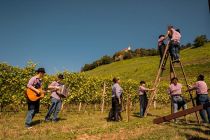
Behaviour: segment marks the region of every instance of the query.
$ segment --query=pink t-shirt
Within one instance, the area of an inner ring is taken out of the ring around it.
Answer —
[[[172,39],[171,40],[178,42],[180,42],[181,36],[181,34],[174,29],[172,29],[173,33],[172,35]]]
[[[208,94],[208,89],[207,84],[203,81],[197,81],[194,86],[195,88],[196,86],[196,93],[199,94]]]
[[[37,89],[41,87],[42,86],[41,79],[39,78],[36,77],[38,76],[33,76],[35,77],[32,77],[29,81],[27,85],[28,88],[32,88],[33,87]]]
[[[55,98],[59,100],[61,99],[57,92],[56,91],[52,91],[51,93],[51,97]],[[53,82],[49,85],[52,86],[60,86],[62,84],[60,84],[56,81]]]
[[[139,95],[142,95],[146,93],[146,88],[142,86],[139,86]]]
[[[177,95],[181,95],[181,93],[182,85],[179,83],[175,84],[177,85],[172,84],[170,85],[168,90],[169,94],[173,95],[171,96]]]

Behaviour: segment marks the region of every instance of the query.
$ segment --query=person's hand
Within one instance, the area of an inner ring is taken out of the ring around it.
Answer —
[[[59,90],[60,88],[61,87],[57,86],[56,85],[55,90]]]
[[[36,88],[36,93],[39,94],[41,93],[41,91],[37,89]]]
[[[187,87],[189,88],[193,87],[192,86],[188,84]]]

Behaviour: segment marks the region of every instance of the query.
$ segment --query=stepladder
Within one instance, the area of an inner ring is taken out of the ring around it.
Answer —
[[[146,117],[150,108],[150,107],[152,104],[154,100],[154,99],[157,95],[158,88],[161,81],[161,78],[165,69],[167,61],[169,58],[170,66],[170,79],[174,77],[177,77],[177,74],[176,76],[174,65],[177,64],[175,65],[179,64],[185,83],[186,87],[189,88],[188,85],[187,77],[186,76],[183,65],[180,59],[176,61],[172,61],[169,51],[169,43],[168,43],[165,48],[165,49],[162,59],[161,57],[161,61],[159,67],[154,83],[153,87],[154,89],[154,91],[152,91],[149,99],[148,102],[145,112],[144,116]],[[194,103],[193,97],[191,93],[192,92],[189,92],[190,98],[192,102],[193,108],[195,105],[195,101]],[[200,123],[197,112],[195,112],[196,120],[197,118],[198,123]],[[172,108],[173,110],[172,103],[171,105],[171,113],[173,113]]]

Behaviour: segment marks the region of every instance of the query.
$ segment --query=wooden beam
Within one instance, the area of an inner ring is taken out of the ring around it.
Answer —
[[[208,103],[207,103],[203,105],[196,106],[182,111],[180,111],[176,113],[171,114],[166,116],[154,119],[153,122],[155,124],[157,124],[169,121],[173,119],[175,119],[189,114],[199,111],[203,109],[205,109],[209,107],[210,107],[210,102]]]

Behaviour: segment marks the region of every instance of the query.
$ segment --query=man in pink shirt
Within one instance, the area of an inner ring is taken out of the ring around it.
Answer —
[[[32,128],[31,125],[32,120],[35,115],[35,114],[39,112],[40,100],[34,101],[30,101],[29,99],[27,100],[28,106],[28,110],[25,122],[26,129],[27,127],[28,129]],[[42,83],[41,78],[43,78],[45,73],[45,69],[44,68],[40,68],[36,71],[37,73],[37,75],[31,78],[28,83],[27,86],[27,88],[29,88],[34,91],[38,94],[40,94],[40,91],[38,89],[42,87]]]
[[[50,118],[53,113],[53,116],[52,121],[57,122],[58,120],[58,114],[61,109],[62,103],[61,96],[58,92],[58,89],[59,91],[61,85],[63,85],[62,82],[62,81],[64,78],[65,77],[61,74],[59,74],[56,81],[53,81],[48,87],[51,91],[51,101],[52,103],[50,108],[49,109],[47,114],[45,118],[45,121],[51,121],[51,119]]]
[[[178,30],[175,30],[173,26],[168,26],[168,30],[166,35],[165,38],[169,37],[168,38],[170,39],[169,48],[169,52],[173,62],[177,62],[181,61],[179,59],[179,55],[180,41],[181,37],[180,30],[176,31]]]
[[[179,82],[178,84],[178,79],[175,77],[171,79],[171,83],[169,87],[168,91],[172,98],[173,106],[174,113],[175,113],[182,107],[184,108],[182,109],[187,109],[187,106],[185,101],[181,95],[182,93],[182,89],[181,91],[182,87],[182,86]]]
[[[196,104],[198,105],[202,105],[209,102],[208,89],[207,85],[204,80],[204,75],[200,74],[197,79],[197,82],[186,91],[189,91],[196,90],[196,95],[197,93],[196,100]],[[210,107],[209,107],[206,109],[200,110],[199,112],[202,119],[203,123],[210,123]],[[206,114],[207,113],[208,118],[208,122],[207,119]]]

